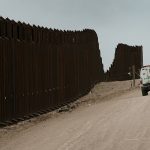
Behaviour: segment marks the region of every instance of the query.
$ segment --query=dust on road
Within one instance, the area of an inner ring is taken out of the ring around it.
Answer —
[[[84,106],[79,107],[73,111],[64,113],[51,118],[48,118],[36,124],[29,123],[25,126],[12,129],[11,128],[3,129],[6,133],[1,131],[0,144],[0,150],[149,150],[150,144],[150,96],[142,97],[139,87],[133,90],[128,90],[129,86],[129,82],[113,82],[111,83],[102,83],[94,88],[91,93],[84,97],[81,101],[88,101]],[[108,100],[100,100],[105,98]],[[94,103],[90,102],[94,101]],[[121,93],[122,91],[123,95]]]

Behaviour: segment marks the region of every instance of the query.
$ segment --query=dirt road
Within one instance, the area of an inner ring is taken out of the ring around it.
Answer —
[[[71,112],[66,112],[62,114],[57,115],[49,119],[44,120],[35,124],[30,125],[23,128],[19,127],[19,129],[8,129],[1,132],[0,143],[0,150],[149,150],[150,146],[150,96],[142,97],[141,94],[140,89],[135,89],[127,92],[122,95],[112,99],[99,102],[92,103],[88,103],[78,108]],[[98,95],[94,98],[98,99]]]

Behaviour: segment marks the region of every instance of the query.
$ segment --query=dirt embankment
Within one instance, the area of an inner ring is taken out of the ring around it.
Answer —
[[[9,131],[14,132],[18,132],[22,130],[30,127],[42,121],[44,121],[48,119],[57,117],[63,113],[66,112],[70,112],[74,110],[75,108],[80,107],[88,106],[95,103],[98,103],[105,100],[109,100],[123,95],[128,92],[132,91],[137,88],[139,88],[139,80],[136,80],[136,84],[134,88],[133,85],[132,87],[133,81],[129,80],[131,81],[126,81],[106,82],[102,82],[96,85],[95,86],[88,94],[74,102],[65,106],[54,111],[37,117],[24,121],[20,122],[17,124],[16,124],[3,128],[0,129],[0,139],[5,133],[6,135]]]

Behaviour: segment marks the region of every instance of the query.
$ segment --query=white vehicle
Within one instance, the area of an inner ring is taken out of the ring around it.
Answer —
[[[141,89],[143,97],[144,96],[148,95],[148,91],[150,91],[150,65],[146,65],[148,66],[144,66],[141,68],[140,75]]]

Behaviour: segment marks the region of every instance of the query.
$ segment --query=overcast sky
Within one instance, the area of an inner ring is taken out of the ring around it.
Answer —
[[[103,59],[105,70],[109,67],[112,62],[114,57],[115,49],[118,43],[123,43],[131,45],[142,45],[144,54],[144,64],[150,64],[150,57],[149,59],[150,51],[150,0],[0,0],[0,15],[3,17],[8,17],[15,20],[46,27],[67,30],[81,30],[85,28],[93,29],[97,32],[99,40],[99,46],[101,51],[101,55]]]

